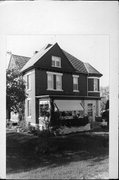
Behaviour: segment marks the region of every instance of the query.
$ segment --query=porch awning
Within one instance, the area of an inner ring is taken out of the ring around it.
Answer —
[[[60,111],[83,111],[84,110],[82,106],[81,105],[81,101],[79,100],[54,100],[54,102],[57,106]]]

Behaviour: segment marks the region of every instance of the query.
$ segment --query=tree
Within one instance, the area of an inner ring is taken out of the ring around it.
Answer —
[[[23,117],[24,113],[24,105],[25,99],[27,96],[25,92],[25,82],[19,72],[15,70],[7,70],[6,75],[6,101],[7,115],[7,119],[10,119],[10,115],[11,111],[20,114],[18,115]]]

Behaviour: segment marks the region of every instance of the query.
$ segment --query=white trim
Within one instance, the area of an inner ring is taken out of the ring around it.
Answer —
[[[30,91],[31,89],[31,72],[27,73],[26,75],[26,91]],[[29,75],[29,88],[27,88],[28,87],[27,82],[27,78]]]
[[[47,71],[46,73],[48,74],[57,75],[63,76],[63,73],[59,73]]]
[[[73,90],[73,92],[79,92],[79,90]]]
[[[73,92],[79,92],[79,80],[78,82],[79,75],[72,75],[73,79]],[[77,78],[77,81],[78,89],[74,89],[74,78]]]
[[[27,102],[26,103],[27,105],[27,118],[31,118],[31,114],[29,117],[28,114],[28,103],[27,103],[29,101],[31,106],[31,98],[27,98],[26,100]]]
[[[87,91],[92,93],[95,92],[101,92],[99,91]]]
[[[90,78],[93,79],[101,79],[98,77],[88,77],[89,80]]]
[[[72,75],[73,79],[74,77],[79,78],[79,75]]]
[[[53,91],[63,91],[63,89],[48,89],[46,90]]]
[[[51,60],[52,59],[52,61],[54,61],[55,62],[55,65],[52,65],[52,67],[57,67],[57,68],[61,68],[61,57],[58,57],[58,56],[52,56]],[[56,65],[56,62],[59,62],[59,66]],[[54,60],[52,58],[54,58]],[[55,58],[57,58],[55,59]]]
[[[52,88],[48,88],[48,76],[51,75],[52,81],[52,87],[54,87],[54,79],[53,81],[54,77],[53,79],[53,74],[49,73],[47,73],[47,88],[50,89],[54,89]]]
[[[27,75],[32,74],[31,70],[30,72],[28,72],[24,75]]]

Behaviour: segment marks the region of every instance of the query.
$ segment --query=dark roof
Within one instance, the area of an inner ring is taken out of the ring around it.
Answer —
[[[80,73],[91,75],[94,75],[101,76],[103,75],[99,72],[88,63],[85,63],[78,59],[62,49],[61,49],[64,54],[69,61],[71,63],[75,70],[75,72]],[[58,44],[56,43],[54,44],[48,44],[45,46],[32,57],[31,58],[24,66],[21,70],[21,72],[25,71],[31,67],[44,55],[56,44]]]
[[[70,54],[63,50],[62,50],[67,58],[70,62],[76,71],[78,71],[78,72],[87,74],[88,73],[83,62]]]
[[[33,66],[37,61],[51,49],[54,45],[48,44],[49,45],[45,46],[32,57],[31,58],[28,63],[24,64],[26,65],[21,69],[21,73],[22,72]]]
[[[19,68],[20,71],[24,65],[29,61],[30,57],[21,56],[15,55],[13,55],[14,61],[15,59],[16,64]]]
[[[89,75],[97,75],[102,76],[102,74],[93,67],[88,63],[84,63],[85,66]]]
[[[25,64],[29,61],[30,57],[28,57],[17,55],[11,54],[11,57],[9,62],[8,69],[12,68],[12,69],[16,68],[14,69],[21,70]],[[15,67],[12,67],[11,62],[12,61],[14,61],[15,65]]]

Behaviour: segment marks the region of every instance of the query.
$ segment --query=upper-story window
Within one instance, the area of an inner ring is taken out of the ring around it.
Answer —
[[[48,72],[47,73],[47,90],[53,90],[62,91],[62,73]]]
[[[91,92],[99,92],[99,79],[96,77],[88,77],[88,91]]]
[[[56,67],[61,68],[61,58],[60,57],[52,56],[52,67]]]
[[[79,91],[78,86],[78,80],[79,76],[75,75],[73,75],[73,91],[76,92],[74,91]]]
[[[26,85],[27,90],[31,89],[31,74],[27,74],[26,76],[26,80],[27,86]]]
[[[54,85],[53,81],[54,83],[53,78],[53,74],[49,73],[47,75],[47,79],[48,89],[52,89],[50,90],[54,89]]]
[[[56,75],[56,90],[62,90],[62,76],[60,75]]]

